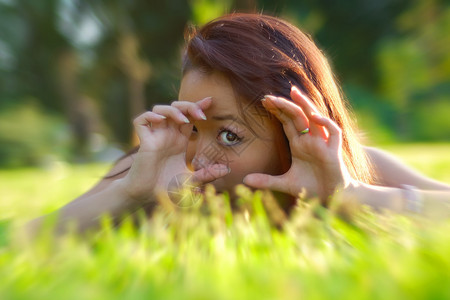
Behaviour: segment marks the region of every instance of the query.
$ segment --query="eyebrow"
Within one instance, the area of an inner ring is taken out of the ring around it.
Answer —
[[[236,116],[229,114],[225,115],[217,115],[212,117],[213,120],[222,121],[224,121],[229,120],[234,121],[243,125],[247,127],[247,123],[246,125],[241,119],[236,117]]]

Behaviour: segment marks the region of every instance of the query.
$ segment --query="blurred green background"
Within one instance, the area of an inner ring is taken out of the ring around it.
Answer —
[[[141,112],[157,103],[170,102],[176,99],[180,75],[180,55],[183,45],[183,31],[188,23],[202,24],[227,12],[238,11],[256,11],[283,17],[309,33],[329,58],[345,94],[354,110],[367,144],[384,145],[401,142],[450,142],[450,3],[443,0],[380,0],[374,1],[292,0],[276,1],[262,0],[228,1],[198,0],[180,0],[160,1],[138,0],[109,1],[57,0],[36,1],[28,0],[0,0],[0,167],[46,166],[60,160],[80,162],[112,160],[133,144],[131,120]]]
[[[0,0],[0,279],[0,299],[73,299],[117,299],[165,298],[222,299],[229,294],[232,299],[287,298],[329,299],[331,295],[345,295],[344,299],[441,299],[448,298],[449,224],[417,223],[396,216],[368,215],[353,225],[334,221],[326,215],[316,219],[312,213],[299,215],[299,224],[285,231],[271,230],[261,213],[249,223],[240,223],[238,215],[226,227],[218,226],[218,214],[199,218],[198,214],[152,218],[138,231],[133,231],[128,223],[117,231],[106,230],[86,242],[70,235],[60,243],[44,235],[33,244],[21,243],[12,239],[16,232],[8,229],[13,222],[19,223],[56,210],[85,191],[104,175],[111,162],[135,143],[130,120],[156,103],[170,102],[177,99],[184,28],[190,23],[201,24],[225,13],[235,11],[256,11],[283,17],[309,33],[328,57],[365,137],[365,143],[386,149],[433,178],[450,183],[450,4],[449,0],[221,0]]]

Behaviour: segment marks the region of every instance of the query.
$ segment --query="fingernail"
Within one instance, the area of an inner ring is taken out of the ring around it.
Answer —
[[[294,84],[291,88],[291,91],[295,91],[300,92],[300,91]]]
[[[276,100],[276,97],[272,95],[265,95],[263,99],[263,101],[268,100],[266,99],[271,100],[273,100],[271,101]]]
[[[190,123],[189,119],[185,116],[181,114],[180,115],[180,116],[184,123]]]
[[[198,112],[197,110],[198,114],[203,120],[207,120],[207,118],[205,114],[204,114],[202,110],[198,110]]]
[[[208,101],[212,99],[212,98],[213,97],[210,96],[206,97],[199,101],[198,102]]]
[[[162,119],[167,119],[167,117],[162,115],[157,115]]]

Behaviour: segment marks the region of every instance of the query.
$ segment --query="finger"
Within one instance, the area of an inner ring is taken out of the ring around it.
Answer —
[[[207,97],[201,100],[196,102],[197,105],[203,110],[205,110],[209,108],[212,102],[212,97]]]
[[[259,189],[268,189],[288,193],[288,190],[286,186],[286,180],[281,177],[283,176],[275,176],[259,173],[252,173],[254,174],[249,174],[244,177],[243,183],[251,187]]]
[[[308,120],[303,112],[300,107],[291,102],[284,99],[272,96],[265,96],[266,101],[263,101],[263,105],[272,113],[279,119],[282,124],[287,137],[291,140],[299,135],[299,133],[308,128],[309,124]]]
[[[329,118],[314,114],[311,119],[311,121],[321,126],[325,127],[328,133],[328,145],[333,148],[337,149],[341,147],[342,143],[342,131],[340,127],[333,121]]]
[[[193,181],[200,184],[204,184],[224,176],[230,173],[230,169],[227,165],[221,164],[212,164],[198,170],[194,172],[193,179]]]
[[[307,115],[311,115],[313,113],[319,114],[319,112],[315,105],[313,103],[305,94],[301,92],[299,88],[295,86],[293,86],[292,85],[290,94],[293,101],[303,109]]]
[[[135,128],[138,135],[139,136],[140,136],[149,132],[149,125],[153,124],[154,123],[159,124],[163,122],[167,118],[163,115],[160,115],[156,113],[149,111],[147,111],[136,118],[134,119],[133,124]]]
[[[271,103],[277,108],[292,121],[297,131],[299,132],[303,130],[309,126],[309,121],[302,109],[297,105],[292,102],[280,97],[276,97],[269,95],[266,101]]]
[[[140,125],[147,125],[154,122],[156,123],[166,120],[166,116],[162,115],[150,111],[146,111],[148,112],[143,113],[134,119],[133,123],[135,126]]]
[[[174,101],[170,106],[175,107],[181,111],[184,115],[188,115],[192,116],[193,119],[200,120],[205,120],[207,119],[203,111],[205,109],[206,109],[210,106],[212,97],[208,97],[196,103],[192,102],[186,101]]]
[[[193,130],[193,124],[183,124],[179,126],[179,130],[183,136],[184,135],[187,138],[189,139],[191,137]]]
[[[315,114],[319,114],[320,116],[320,113],[312,101],[295,86],[292,86],[290,95],[293,101],[302,108],[308,119],[309,119]],[[324,128],[313,123],[310,127],[310,133],[313,135],[318,135],[324,138],[326,137],[326,135],[323,129]]]
[[[185,124],[190,123],[189,119],[178,109],[175,107],[170,106],[166,105],[155,105],[152,110],[153,112],[167,117],[170,118],[176,122],[174,123],[181,124]]]
[[[273,115],[279,120],[283,127],[285,134],[290,141],[296,134],[296,130],[294,124],[290,121],[288,117],[284,115],[281,111],[272,104],[268,103],[270,102],[263,101],[263,104],[267,111]]]

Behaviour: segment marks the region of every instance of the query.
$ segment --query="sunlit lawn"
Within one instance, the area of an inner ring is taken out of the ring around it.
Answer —
[[[264,210],[261,202],[270,203],[270,197],[244,190],[239,192],[244,203],[240,211],[232,215],[225,199],[211,195],[207,196],[207,208],[156,212],[153,218],[136,229],[128,222],[118,229],[112,230],[108,223],[94,235],[81,237],[70,234],[55,240],[49,234],[28,242],[17,238],[18,229],[11,229],[11,225],[54,210],[77,196],[97,182],[110,166],[104,164],[73,166],[59,163],[45,170],[29,169],[0,171],[0,299],[283,299],[450,299],[450,222],[432,222],[419,219],[388,214],[375,214],[366,210],[356,213],[352,219],[345,221],[314,204],[301,205],[281,230],[271,225],[277,218]],[[395,145],[384,148],[402,157],[404,161],[436,179],[450,182],[450,144],[433,145]]]

